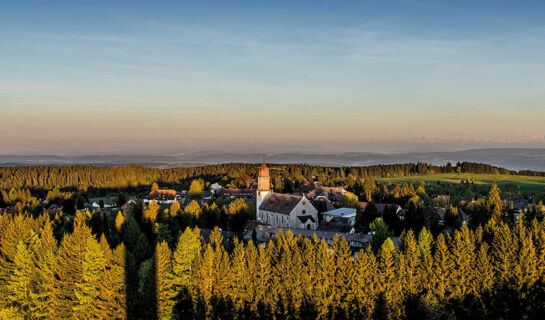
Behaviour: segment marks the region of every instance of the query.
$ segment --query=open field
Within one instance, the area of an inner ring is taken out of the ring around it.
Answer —
[[[520,176],[514,175],[475,174],[467,173],[454,173],[450,174],[440,174],[416,176],[412,176],[393,178],[378,178],[375,180],[385,183],[392,183],[401,184],[406,182],[415,184],[421,181],[427,184],[431,184],[439,181],[442,183],[459,183],[466,180],[482,185],[489,185],[495,182],[501,187],[510,184],[515,184],[520,186],[520,190],[534,192],[545,189],[545,177]]]

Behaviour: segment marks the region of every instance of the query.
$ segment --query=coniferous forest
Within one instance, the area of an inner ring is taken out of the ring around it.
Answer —
[[[193,224],[185,221],[180,209],[160,210],[138,202],[112,216],[100,211],[54,214],[21,211],[0,215],[0,303],[0,319],[453,319],[457,318],[538,319],[545,312],[545,221],[541,213],[526,216],[521,212],[514,220],[495,185],[480,208],[484,218],[448,232],[433,232],[425,227],[406,228],[395,243],[389,237],[382,243],[372,242],[367,248],[354,252],[343,237],[327,244],[324,240],[296,237],[290,232],[281,234],[267,245],[224,238],[218,228],[208,235]],[[184,184],[185,179],[209,176],[233,175],[242,166],[249,175],[256,168],[252,165],[215,166],[162,171],[137,167],[119,168],[81,167],[27,167],[2,169],[2,188],[56,189],[52,198],[65,196],[64,189],[83,184],[88,188],[119,188],[125,184],[135,187],[159,181]],[[293,166],[293,173],[305,176],[325,174],[332,182],[342,169]],[[31,191],[6,192],[15,200],[32,198]],[[374,169],[346,168],[348,172],[362,178]],[[418,165],[399,166],[413,171]],[[432,170],[452,170],[448,166]]]

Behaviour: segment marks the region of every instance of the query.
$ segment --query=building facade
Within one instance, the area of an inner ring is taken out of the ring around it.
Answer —
[[[259,222],[275,226],[291,228],[314,230],[318,229],[318,211],[313,205],[305,196],[301,196],[273,193],[270,189],[270,182],[269,171],[264,163],[259,169],[258,180],[258,188],[256,192],[256,215]]]

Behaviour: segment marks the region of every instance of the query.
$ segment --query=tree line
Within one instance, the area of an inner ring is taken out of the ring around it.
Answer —
[[[162,185],[183,187],[187,189],[193,179],[203,179],[208,182],[226,181],[238,186],[248,186],[248,178],[257,176],[258,165],[233,163],[197,167],[164,169],[148,168],[140,166],[131,166],[113,167],[80,165],[66,166],[34,166],[0,167],[0,189],[4,190],[25,188],[46,192],[55,188],[78,190],[131,190],[148,189],[154,182],[158,182]],[[422,163],[382,165],[359,167],[326,167],[313,165],[297,164],[271,165],[272,181],[276,188],[288,189],[294,187],[292,182],[311,181],[317,179],[323,185],[332,185],[349,182],[354,179],[372,177],[396,177],[442,173],[468,173],[539,175],[543,176],[545,173],[532,171],[514,171],[478,163],[463,162],[455,165],[448,164],[443,166],[438,166]],[[286,183],[277,183],[283,179]]]
[[[496,198],[488,202],[492,216],[488,222],[473,229],[466,226],[449,234],[434,235],[424,227],[416,234],[411,230],[404,231],[396,245],[389,237],[383,242],[373,241],[371,245],[355,254],[343,238],[336,238],[331,244],[317,238],[294,237],[292,233],[281,234],[266,246],[231,239],[231,245],[225,246],[226,240],[217,229],[205,238],[198,228],[185,228],[172,242],[159,238],[151,239],[135,225],[127,225],[130,211],[116,218],[114,231],[121,239],[96,231],[91,214],[78,213],[69,226],[63,225],[61,234],[55,231],[60,226],[46,215],[0,215],[0,319],[316,319],[409,319],[484,318],[505,319],[538,318],[545,310],[545,222],[534,219],[530,221],[522,215],[515,222],[507,221]],[[127,228],[137,228],[137,233],[127,232]]]

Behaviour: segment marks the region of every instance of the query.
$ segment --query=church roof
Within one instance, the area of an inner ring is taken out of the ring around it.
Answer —
[[[258,176],[259,177],[269,177],[269,170],[264,162],[259,169]]]
[[[272,193],[262,203],[259,208],[261,210],[278,213],[288,214],[292,211],[302,198],[301,196],[288,195],[284,194],[276,193]]]

